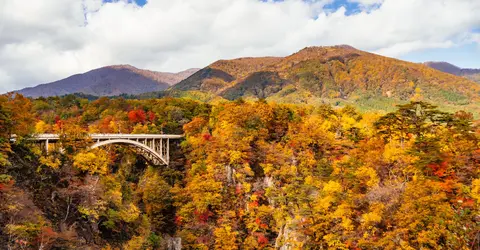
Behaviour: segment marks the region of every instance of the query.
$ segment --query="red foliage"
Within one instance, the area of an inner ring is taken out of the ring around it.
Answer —
[[[100,127],[100,132],[104,133],[108,133],[113,131],[110,131],[110,123],[113,119],[113,117],[109,116],[107,117],[105,117],[102,121],[99,127]]]
[[[344,156],[342,155],[336,155],[338,156],[334,156],[334,160],[339,161],[341,161],[342,160]]]
[[[203,138],[205,141],[209,141],[213,138],[212,137],[211,135],[207,133],[208,134],[203,134]]]
[[[145,123],[146,119],[146,115],[144,111],[140,109],[138,110],[133,110],[128,113],[128,117],[131,122],[136,123]]]
[[[15,182],[13,181],[15,180],[11,180],[7,183],[0,183],[0,191],[6,191],[10,190],[13,186]]]
[[[64,124],[64,121],[60,119],[61,118],[57,115],[55,118],[55,122],[56,126],[60,129],[62,129]]]
[[[455,185],[455,181],[451,180],[445,180],[445,182],[443,182],[439,183],[439,185],[443,190],[444,191],[448,193],[453,193],[453,190]]]
[[[50,227],[43,227],[42,230],[42,235],[48,237],[52,237],[56,236],[56,232],[54,232],[54,230]]]
[[[242,185],[241,184],[237,184],[235,188],[235,193],[237,194],[241,194],[242,192]]]
[[[473,199],[465,198],[463,202],[462,207],[473,208],[475,204],[475,201]]]
[[[263,196],[265,192],[266,191],[260,190],[258,190],[253,193],[253,194],[257,195],[259,198]]]
[[[475,202],[473,199],[466,197],[455,197],[451,199],[450,202],[461,208],[472,208],[475,206]],[[461,211],[460,209],[459,211]]]
[[[446,161],[442,161],[440,164],[436,163],[431,163],[427,165],[432,171],[435,176],[441,177],[445,177],[448,166],[448,164]]]
[[[47,245],[55,241],[56,238],[58,238],[58,234],[50,227],[42,227],[41,230],[41,232],[37,239],[37,242]]]
[[[269,243],[269,241],[267,237],[263,234],[258,234],[257,239],[258,244],[262,247]]]
[[[210,236],[206,235],[208,236],[201,236],[196,238],[196,242],[200,244],[208,244],[208,243],[210,240],[211,239]]]
[[[23,246],[27,246],[28,244],[28,242],[23,240],[17,240],[19,239],[15,240],[15,243],[20,245]]]
[[[202,223],[206,223],[211,216],[214,214],[208,210],[207,210],[204,212],[200,212],[196,210],[195,209],[194,213],[197,218],[198,221]]]
[[[152,111],[148,111],[147,114],[148,119],[150,122],[154,122],[156,117],[154,113]]]
[[[175,224],[179,226],[180,225],[182,224],[183,218],[182,216],[175,216]]]
[[[249,205],[251,207],[258,207],[259,204],[258,201],[252,201],[254,202],[250,202]]]

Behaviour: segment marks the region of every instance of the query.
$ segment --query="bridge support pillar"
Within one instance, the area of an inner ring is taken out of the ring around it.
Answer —
[[[169,147],[169,140],[171,139],[167,138],[167,151],[166,155],[167,163],[169,163],[170,154],[168,153],[170,152]]]

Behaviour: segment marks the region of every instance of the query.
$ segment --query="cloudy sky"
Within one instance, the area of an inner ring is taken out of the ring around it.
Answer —
[[[160,71],[178,71],[193,67],[203,67],[219,59],[227,59],[245,56],[288,55],[308,46],[347,44],[357,48],[392,57],[418,62],[435,60],[448,61],[463,67],[480,67],[480,0],[285,0],[281,1],[265,0],[47,0],[0,0],[0,92],[18,89],[60,79],[73,74],[112,64],[130,64],[137,67]]]

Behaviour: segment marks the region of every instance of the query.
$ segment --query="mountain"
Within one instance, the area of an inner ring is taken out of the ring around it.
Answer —
[[[425,62],[424,64],[432,68],[439,70],[443,72],[449,73],[454,75],[466,77],[470,79],[480,83],[480,69],[473,69],[461,68],[452,64],[445,62]]]
[[[262,98],[279,102],[296,103],[332,103],[337,105],[352,104],[367,109],[391,109],[396,104],[413,100],[425,100],[445,106],[454,105],[477,105],[473,103],[479,99],[480,86],[474,82],[460,77],[438,71],[424,65],[394,59],[358,50],[350,46],[341,45],[329,47],[309,47],[286,57],[243,58],[230,60],[220,60],[200,70],[188,78],[171,87],[168,91],[178,96],[206,96],[210,98],[216,98],[220,97],[232,100],[238,98]]]
[[[56,96],[75,93],[82,93],[97,96],[111,96],[123,94],[138,94],[147,92],[164,90],[195,73],[199,69],[191,69],[177,73],[168,73],[139,69],[129,65],[115,65],[92,70],[82,74],[77,74],[61,80],[50,83],[39,85],[35,87],[27,88],[17,91],[15,91],[29,97],[52,96]]]

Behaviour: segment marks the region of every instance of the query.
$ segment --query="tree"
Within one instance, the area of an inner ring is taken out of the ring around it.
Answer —
[[[106,174],[108,170],[109,159],[107,153],[103,150],[99,149],[95,149],[90,151],[85,152],[81,152],[75,155],[73,159],[74,161],[74,166],[80,169],[80,170],[89,172],[91,174]]]
[[[137,110],[133,110],[128,113],[128,119],[133,123],[145,123],[147,117],[144,110],[138,109]]]

